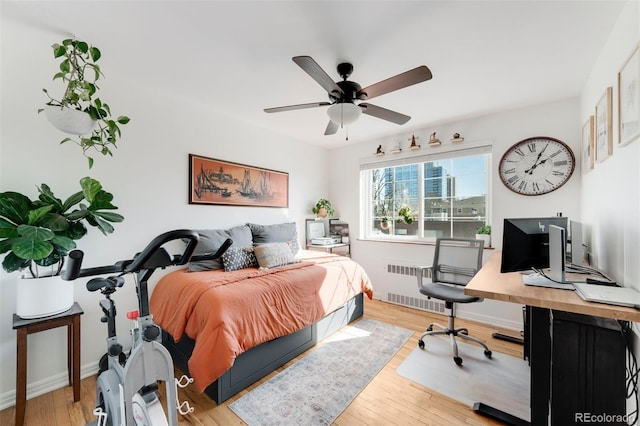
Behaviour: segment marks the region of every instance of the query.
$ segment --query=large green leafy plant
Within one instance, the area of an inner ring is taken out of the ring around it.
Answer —
[[[74,142],[82,148],[83,153],[88,159],[90,169],[95,161],[88,155],[87,151],[92,148],[104,155],[112,155],[111,149],[116,147],[116,141],[121,135],[120,125],[126,124],[131,120],[126,116],[119,116],[115,119],[111,118],[111,111],[109,105],[101,100],[97,95],[98,87],[97,82],[103,75],[97,61],[102,57],[99,49],[83,41],[71,39],[66,39],[60,44],[56,43],[52,46],[54,57],[62,60],[59,66],[59,71],[54,74],[53,80],[61,80],[67,85],[63,95],[59,100],[52,97],[47,90],[43,89],[49,98],[47,105],[63,108],[72,108],[87,113],[93,120],[97,121],[97,126],[89,136],[80,136],[78,140],[67,137],[60,142]]]
[[[84,177],[80,181],[81,190],[63,201],[55,196],[47,184],[42,184],[38,187],[39,195],[38,199],[33,201],[26,196],[16,192],[0,192],[0,254],[7,253],[2,263],[3,269],[8,272],[29,268],[32,276],[37,277],[43,275],[37,267],[47,267],[55,265],[53,275],[60,273],[65,256],[76,247],[75,241],[87,234],[87,225],[96,227],[105,235],[112,233],[114,229],[111,223],[120,222],[124,219],[121,215],[112,211],[118,208],[112,204],[113,196],[104,190],[98,181],[89,177]]]

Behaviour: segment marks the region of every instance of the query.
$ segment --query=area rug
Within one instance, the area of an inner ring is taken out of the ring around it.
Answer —
[[[424,350],[417,346],[396,370],[399,375],[470,406],[478,401],[527,421],[530,419],[529,396],[530,370],[526,360],[494,352],[491,359],[486,358],[481,347],[458,341],[459,354],[463,359],[463,363],[460,367],[455,364],[451,352],[449,338],[431,336],[425,339],[426,346]]]
[[[247,394],[230,404],[229,407],[250,426],[263,425],[330,425],[390,360],[414,333],[410,330],[365,318],[344,328],[326,340],[314,351]]]

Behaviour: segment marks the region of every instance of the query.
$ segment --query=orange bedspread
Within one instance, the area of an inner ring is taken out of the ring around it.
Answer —
[[[150,300],[150,309],[156,323],[168,332],[177,341],[185,334],[192,338],[196,343],[188,365],[197,390],[201,392],[232,366],[236,357],[246,350],[265,342],[297,331],[315,322],[342,305],[357,294],[364,292],[371,300],[372,290],[370,281],[364,269],[349,258],[316,252],[304,252],[303,262],[267,270],[249,268],[227,273],[221,270],[189,273],[184,270],[169,273],[157,283]]]

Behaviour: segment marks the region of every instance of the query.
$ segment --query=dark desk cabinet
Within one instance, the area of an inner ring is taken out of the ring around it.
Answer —
[[[626,348],[624,335],[618,322],[614,320],[559,311],[552,311],[551,354],[551,425],[596,424],[627,424],[623,421],[626,410],[625,369]]]

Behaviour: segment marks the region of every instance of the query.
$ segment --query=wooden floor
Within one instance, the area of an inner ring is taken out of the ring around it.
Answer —
[[[415,331],[414,335],[341,415],[335,422],[335,426],[380,425],[441,425],[445,426],[466,424],[479,425],[495,425],[500,423],[474,413],[469,407],[400,376],[395,371],[416,346],[419,335],[432,320],[446,325],[446,317],[383,302],[366,300],[365,317],[400,326]],[[82,380],[81,401],[74,403],[72,389],[66,387],[27,401],[25,424],[54,426],[83,425],[96,419],[92,414],[95,403],[95,375]],[[178,417],[181,425],[241,425],[245,423],[228,408],[228,404],[276,374],[280,369],[218,406],[204,394],[197,394],[191,387],[179,391],[180,401],[187,399],[195,409],[193,414]],[[491,333],[502,330],[467,321],[456,319],[456,326],[467,326],[469,334],[485,340],[493,351],[520,357],[522,353],[522,346],[492,338]],[[0,425],[13,425],[15,421],[15,409],[11,407],[0,412]],[[281,368],[287,367],[306,355],[305,353]]]

